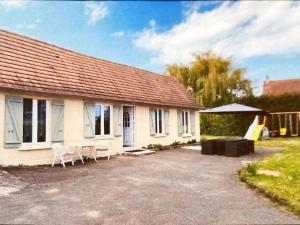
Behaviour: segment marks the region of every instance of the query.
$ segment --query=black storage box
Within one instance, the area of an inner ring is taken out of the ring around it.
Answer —
[[[201,153],[205,155],[214,155],[216,151],[217,140],[207,140],[205,141],[201,141]]]
[[[255,151],[255,149],[254,140],[247,140],[248,144],[248,148],[250,153],[254,153]]]
[[[221,155],[225,155],[229,157],[238,157],[247,154],[254,153],[254,142],[253,140],[241,139],[231,139],[227,138],[229,139],[217,139],[202,141],[201,143],[202,149],[201,153],[205,155],[216,155],[214,154]]]
[[[250,142],[247,140],[243,139],[241,140],[226,142],[225,147],[225,155],[229,157],[238,157],[243,155],[251,153],[250,152],[251,142]]]

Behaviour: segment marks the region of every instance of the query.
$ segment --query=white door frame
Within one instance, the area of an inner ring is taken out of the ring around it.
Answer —
[[[135,143],[135,106],[133,105],[122,105],[123,109],[123,115],[121,116],[124,116],[124,107],[131,107],[132,109],[131,113],[133,114],[131,116],[132,120],[132,124],[131,122],[132,128],[131,127],[132,134],[132,145],[130,146],[124,146],[124,120],[123,123],[123,148],[127,150],[132,149],[134,149]]]

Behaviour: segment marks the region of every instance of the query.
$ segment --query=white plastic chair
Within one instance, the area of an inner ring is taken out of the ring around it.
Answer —
[[[52,167],[53,167],[55,163],[60,163],[66,168],[65,163],[70,162],[74,165],[73,154],[68,147],[64,147],[61,143],[54,143],[56,144],[52,144],[52,148],[54,155],[53,161],[52,163]]]
[[[110,149],[110,145],[108,140],[100,140],[102,141],[97,141],[94,147],[95,154],[95,158],[102,157],[107,157],[108,161],[110,158],[110,154],[111,156]]]

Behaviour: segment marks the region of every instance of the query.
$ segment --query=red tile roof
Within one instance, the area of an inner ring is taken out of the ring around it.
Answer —
[[[87,98],[145,104],[192,108],[199,108],[199,106],[183,85],[171,77],[157,74],[151,72],[112,62],[87,56],[43,42],[2,30],[0,30],[0,88],[28,91],[39,93],[44,93]]]
[[[276,96],[274,95],[291,94],[300,94],[300,78],[295,78],[297,79],[276,80],[273,80],[265,81],[263,90],[263,94],[266,95],[271,95]]]

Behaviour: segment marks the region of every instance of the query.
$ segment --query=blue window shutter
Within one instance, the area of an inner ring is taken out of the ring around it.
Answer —
[[[150,122],[149,120],[150,124],[149,122],[150,130],[150,135],[153,136],[155,135],[155,126],[156,128],[155,120],[155,116],[156,110],[152,108],[150,108],[149,113],[149,118]]]
[[[179,137],[182,136],[183,132],[183,127],[182,114],[182,110],[179,110],[178,108],[177,113],[177,120],[178,134]]]
[[[169,110],[165,109],[164,112],[164,122],[165,134],[168,135],[169,135]]]
[[[192,136],[195,136],[195,111],[191,111],[190,114],[190,119],[191,133]]]
[[[114,129],[114,136],[122,136],[123,130],[123,107],[120,105],[114,105],[113,108],[113,113]]]
[[[95,104],[93,103],[85,103],[84,106],[84,134],[85,138],[93,138],[95,135]]]
[[[4,127],[5,133],[4,137],[5,141],[5,147],[18,147],[22,144],[23,132],[23,99],[19,97],[7,96],[6,95],[5,102],[5,129]]]
[[[62,101],[53,101],[52,104],[52,142],[63,142],[64,138],[64,102]]]

